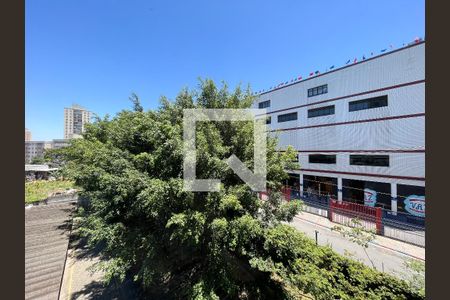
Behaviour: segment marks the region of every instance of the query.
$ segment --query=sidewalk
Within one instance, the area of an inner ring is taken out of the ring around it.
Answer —
[[[384,272],[402,279],[412,279],[413,272],[406,267],[406,262],[411,259],[415,259],[421,261],[425,261],[425,249],[414,245],[377,235],[374,241],[369,244],[367,248],[364,248],[344,237],[338,232],[330,229],[336,225],[343,225],[331,222],[327,218],[309,213],[305,212],[300,212],[289,224],[313,240],[317,239],[318,245],[331,247],[336,252],[351,259],[361,262],[370,268],[374,268],[379,271]]]
[[[103,283],[104,272],[91,269],[100,261],[99,248],[91,249],[85,244],[85,240],[80,238],[78,235],[77,225],[75,221],[64,271],[59,300],[111,300],[124,300],[139,299],[138,293],[138,289],[130,279],[126,279],[123,283],[119,284],[114,281],[107,285]]]
[[[377,235],[375,240],[372,243],[373,245],[385,248],[411,257],[417,259],[421,260],[425,260],[425,248],[424,248],[407,243],[382,236]],[[342,224],[333,223],[327,218],[306,212],[302,212],[295,217],[295,218],[299,219],[330,229],[334,226],[338,225],[343,226]]]

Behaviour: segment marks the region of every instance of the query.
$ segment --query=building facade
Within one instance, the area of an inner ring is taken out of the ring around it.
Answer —
[[[85,125],[90,122],[91,116],[91,112],[82,107],[78,105],[73,105],[69,108],[64,108],[64,139],[80,138],[85,129]]]
[[[32,140],[31,131],[26,128],[25,129],[25,141],[30,141]]]
[[[51,144],[50,142],[42,141],[25,141],[25,163],[27,164],[31,163],[34,158],[42,158],[44,155],[44,151],[51,148]]]
[[[52,149],[57,149],[65,147],[69,145],[69,140],[67,139],[54,139],[51,141],[25,141],[25,163],[27,164],[31,163],[34,158],[40,158],[44,157],[45,151],[45,150]]]
[[[302,197],[327,195],[341,201],[355,202],[370,206],[380,206],[388,210],[405,212],[417,216],[425,217],[425,42],[421,41],[411,45],[290,84],[258,95],[254,108],[264,108],[268,111],[265,117],[269,132],[279,138],[279,150],[283,151],[289,144],[298,151],[299,170],[291,170],[288,184],[298,188]]]

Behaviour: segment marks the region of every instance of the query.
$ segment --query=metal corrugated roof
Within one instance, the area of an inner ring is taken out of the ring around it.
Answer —
[[[25,164],[25,171],[47,171],[47,172],[56,170],[59,168],[49,168],[49,166],[47,165],[28,164]]]
[[[64,268],[69,239],[70,225],[70,216],[74,206],[69,203],[54,203],[56,204],[40,205],[25,209],[25,299],[53,299],[57,300]]]

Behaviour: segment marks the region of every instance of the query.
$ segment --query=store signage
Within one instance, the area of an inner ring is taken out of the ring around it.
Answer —
[[[411,195],[404,200],[404,207],[406,211],[415,216],[421,217],[425,217],[425,196]]]
[[[377,193],[375,190],[372,190],[367,188],[365,189],[364,190],[364,205],[374,207],[376,203]]]

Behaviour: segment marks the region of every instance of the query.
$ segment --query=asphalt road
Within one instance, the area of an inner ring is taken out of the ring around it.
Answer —
[[[351,242],[339,234],[339,233],[328,228],[301,218],[295,217],[293,221],[289,224],[298,230],[304,233],[311,238],[315,240],[315,232],[318,231],[318,245],[329,245],[338,253],[344,255],[348,252],[352,253],[352,258],[360,261],[370,267],[372,267],[371,259],[376,269],[403,278],[407,278],[411,272],[406,269],[404,264],[405,260],[411,257],[396,251],[379,246],[375,244],[370,244],[366,250],[368,255],[368,257],[361,246]]]

